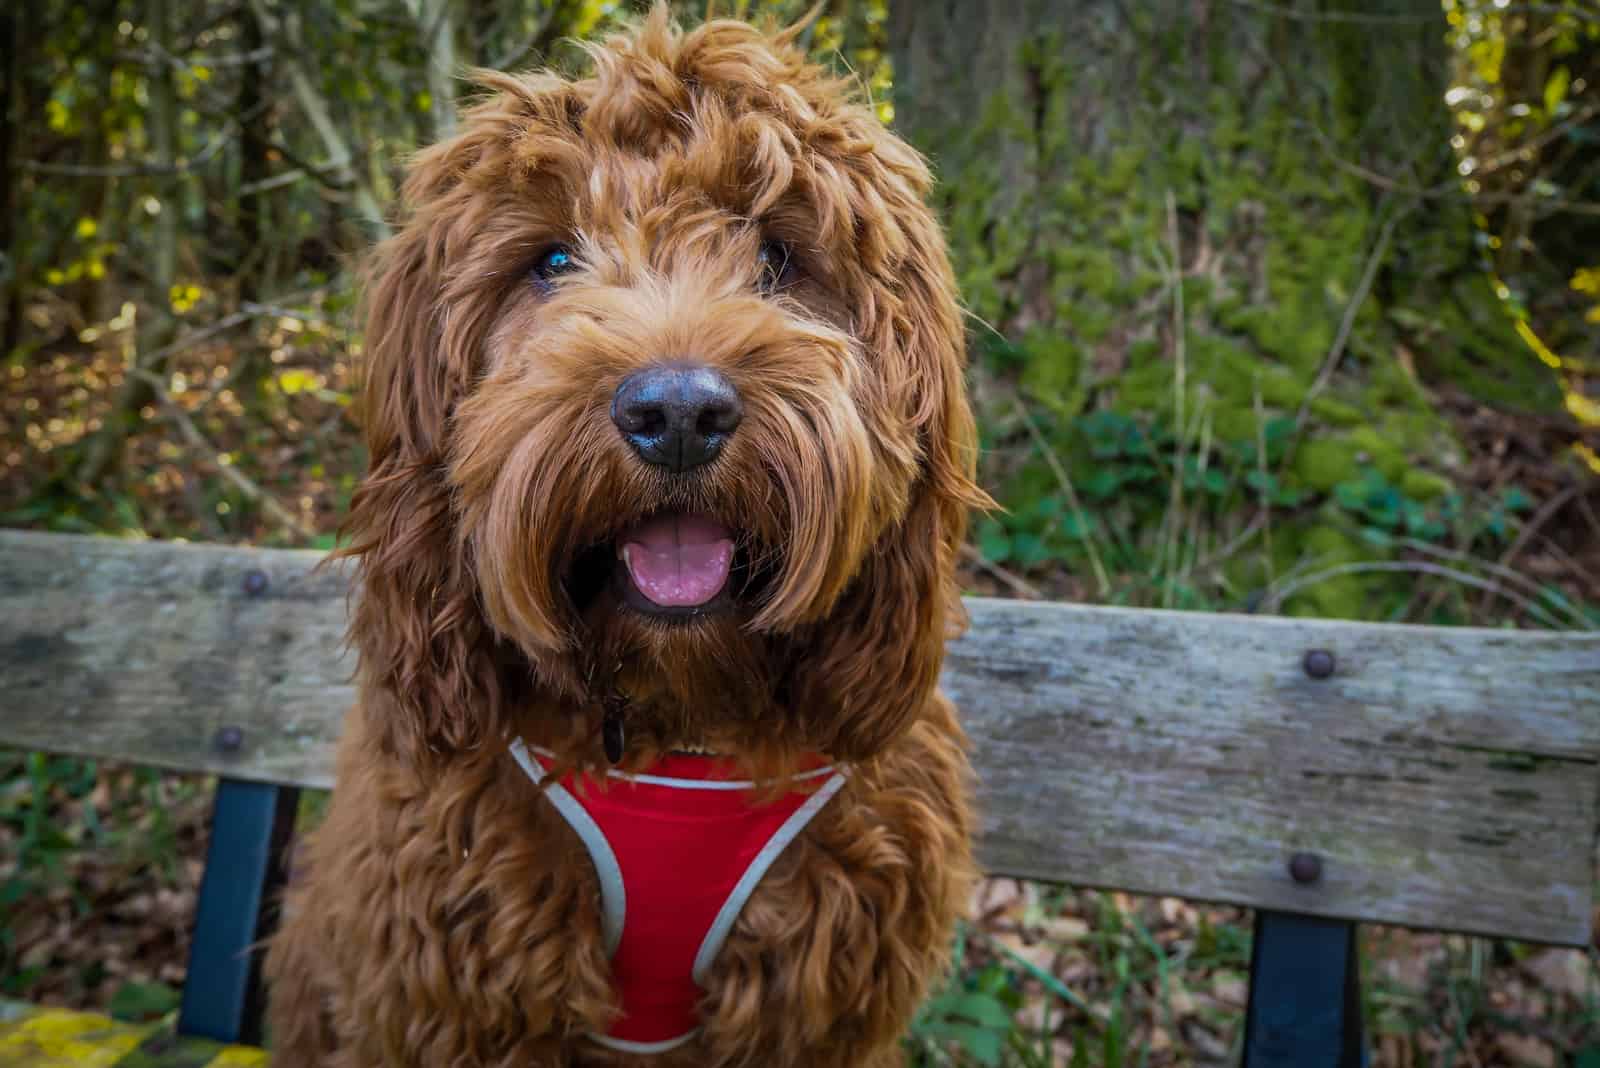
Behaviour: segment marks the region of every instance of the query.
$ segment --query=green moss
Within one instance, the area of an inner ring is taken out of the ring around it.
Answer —
[[[1361,462],[1362,448],[1346,436],[1308,439],[1300,444],[1294,455],[1294,474],[1299,483],[1308,488],[1324,493],[1331,492],[1337,484],[1356,478]]]
[[[1384,580],[1382,573],[1354,572],[1329,577],[1304,588],[1288,599],[1283,608],[1288,615],[1348,619],[1373,618],[1372,608],[1382,595]],[[1375,560],[1380,556],[1375,547],[1349,531],[1334,517],[1306,530],[1298,546],[1315,573],[1330,570],[1341,565]]]
[[[1393,438],[1370,426],[1354,428],[1347,434],[1347,440],[1358,448],[1363,463],[1370,465],[1392,482],[1398,482],[1404,475],[1409,463],[1404,450]]]
[[[1312,401],[1311,411],[1321,422],[1331,426],[1346,427],[1360,425],[1366,422],[1367,418],[1360,409],[1354,405],[1325,396],[1319,396]]]
[[[1022,376],[1023,388],[1031,398],[1044,404],[1059,416],[1068,417],[1078,414],[1082,410],[1088,394],[1082,349],[1070,339],[1040,326],[1027,332],[1021,346],[1027,360]]]
[[[1407,496],[1420,502],[1429,502],[1442,498],[1454,489],[1454,485],[1449,479],[1431,472],[1411,468],[1404,473],[1399,484],[1401,491]]]

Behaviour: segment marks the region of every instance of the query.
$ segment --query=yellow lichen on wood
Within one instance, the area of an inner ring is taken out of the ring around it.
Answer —
[[[9,1022],[0,1023],[0,1068],[109,1068],[136,1047],[150,1028],[120,1024],[103,1016],[56,1009],[41,1009]]]
[[[62,1009],[37,1007],[18,1002],[0,1001],[0,1068],[108,1068],[133,1065],[146,1066],[170,1063],[208,1068],[266,1068],[269,1056],[265,1050],[244,1046],[219,1046],[205,1039],[172,1040],[166,1023],[128,1024],[98,1014]],[[208,1059],[201,1060],[207,1050],[213,1050]],[[157,1044],[163,1048],[161,1053],[153,1052]]]

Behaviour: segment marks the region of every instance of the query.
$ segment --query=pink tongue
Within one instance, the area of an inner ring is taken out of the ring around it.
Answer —
[[[711,518],[699,516],[666,515],[643,524],[625,536],[622,555],[635,586],[650,602],[667,607],[697,606],[708,602],[718,594],[727,581],[733,550],[730,532]]]

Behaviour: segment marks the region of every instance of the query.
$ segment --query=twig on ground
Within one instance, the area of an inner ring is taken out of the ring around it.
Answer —
[[[1174,376],[1173,383],[1174,422],[1177,440],[1177,450],[1170,482],[1169,507],[1163,518],[1157,567],[1164,568],[1162,606],[1171,607],[1178,568],[1176,558],[1179,534],[1182,526],[1183,480],[1187,448],[1187,429],[1185,423],[1185,407],[1187,380],[1186,345],[1186,317],[1183,294],[1183,260],[1175,197],[1169,188],[1165,197],[1169,241],[1172,255],[1171,282],[1173,293]]]
[[[1369,255],[1356,288],[1347,304],[1337,334],[1315,378],[1302,399],[1296,413],[1293,430],[1282,461],[1282,466],[1285,470],[1291,461],[1314,400],[1330,381],[1342,358],[1360,308],[1364,305],[1373,283],[1386,254],[1395,228],[1400,220],[1409,212],[1410,206],[1393,209],[1389,214]]]
[[[1521,529],[1512,543],[1501,556],[1495,568],[1510,571],[1509,566],[1520,554],[1527,545],[1541,529],[1560,509],[1577,496],[1578,490],[1576,486],[1569,486],[1546,501]],[[1479,610],[1486,608],[1488,599],[1486,594],[1479,602]]]
[[[1264,513],[1259,511],[1248,524],[1231,540],[1194,564],[1193,570],[1206,570],[1226,561],[1247,544],[1263,529],[1267,521]]]
[[[1029,415],[1019,398],[1013,398],[1014,410],[1044,457],[1067,497],[1069,506],[1083,533],[1083,540],[1102,598],[1110,594],[1111,586],[1093,539],[1093,532],[1087,514],[1082,507],[1069,474],[1060,460]]]
[[[1007,960],[1024,970],[1048,990],[1089,1017],[1099,1029],[1104,1029],[1107,1023],[1104,1009],[1095,1007],[1081,996],[1062,983],[1060,979],[1041,968],[997,939],[987,931],[974,927],[973,931],[996,951],[1005,956]]]
[[[241,472],[206,438],[183,408],[175,400],[160,377],[147,371],[135,369],[132,373],[147,382],[193,449],[207,453],[216,465],[220,473],[248,498],[259,503],[264,511],[283,527],[303,541],[308,541],[316,535],[274,497]]]
[[[1265,412],[1259,373],[1253,382],[1253,402],[1256,418],[1257,458],[1257,471],[1262,483],[1259,488],[1258,514],[1262,520],[1265,552],[1264,557],[1269,588],[1276,580],[1272,549],[1271,522],[1270,518],[1272,502],[1269,490],[1267,447],[1265,432]]]
[[[155,365],[170,356],[190,349],[255,317],[254,313],[246,311],[239,311],[230,314],[217,321],[200,328],[171,343],[140,358],[140,368],[136,368],[136,373],[144,367]]]
[[[1480,567],[1503,581],[1522,589],[1534,597],[1542,596],[1543,589],[1537,581],[1526,576],[1505,565],[1503,556],[1501,564],[1485,560],[1460,550],[1446,548],[1413,538],[1402,538],[1398,543],[1404,547],[1436,558],[1449,560],[1462,565]],[[1587,618],[1575,610],[1568,608],[1567,613],[1578,627],[1587,629],[1590,625]],[[1477,606],[1480,611],[1486,610],[1493,595],[1485,593]]]
[[[963,544],[960,551],[962,557],[993,576],[1024,598],[1039,600],[1045,599],[1044,595],[1039,589],[1011,571],[988,559],[975,547],[969,544]]]
[[[1536,603],[1496,582],[1457,569],[1423,561],[1376,561],[1348,563],[1336,565],[1283,584],[1267,592],[1260,610],[1269,613],[1277,612],[1284,601],[1303,589],[1344,575],[1368,573],[1412,573],[1427,574],[1449,579],[1471,587],[1487,591],[1516,605],[1531,615],[1558,629],[1563,625]]]

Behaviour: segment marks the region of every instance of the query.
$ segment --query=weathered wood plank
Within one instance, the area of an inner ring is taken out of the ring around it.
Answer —
[[[972,599],[973,632],[952,646],[944,683],[967,717],[982,785],[984,861],[996,872],[1321,915],[1579,944],[1588,940],[1600,746],[1600,637],[1121,610]],[[0,532],[0,744],[66,751],[315,787],[326,787],[354,660],[341,648],[347,576],[332,568],[313,573],[318,554]],[[1317,854],[1323,874],[1307,885],[1290,878],[1287,859],[1297,851]],[[1312,649],[1333,653],[1332,676],[1313,679],[1303,665]]]

